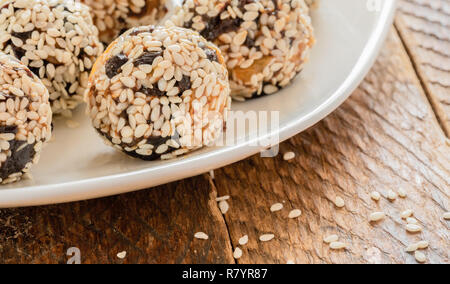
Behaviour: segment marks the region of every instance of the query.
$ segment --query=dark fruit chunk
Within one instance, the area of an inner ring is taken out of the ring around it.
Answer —
[[[162,54],[162,52],[145,52],[138,58],[134,61],[134,66],[137,66],[146,64],[151,65],[156,57],[163,55]]]
[[[15,32],[11,33],[12,36],[20,39],[25,43],[25,41],[31,37],[32,31],[27,32],[17,33]]]
[[[181,94],[185,91],[190,89],[191,88],[191,84],[190,77],[185,75],[183,75],[182,80],[178,82],[177,83],[179,89]]]
[[[105,67],[106,71],[106,75],[111,79],[112,78],[119,73],[119,70],[128,60],[127,56],[122,53],[119,54],[109,59],[106,63]]]
[[[220,35],[224,33],[230,32],[238,29],[242,22],[242,19],[239,18],[222,20],[221,21],[220,16],[216,16],[218,17],[213,18],[208,22],[206,22],[206,27],[201,33],[201,35],[210,41],[214,41]]]
[[[26,51],[23,49],[19,47],[17,47],[13,45],[12,47],[15,57],[20,60],[23,56],[25,56]]]
[[[148,88],[144,86],[137,92],[140,92],[149,96],[163,96],[167,93],[166,92],[160,91],[158,87]]]
[[[205,53],[207,57],[210,61],[214,61],[218,62],[218,59],[216,51],[208,47],[202,42],[201,43],[200,41],[199,46]]]
[[[10,146],[11,156],[7,158],[5,162],[2,163],[0,170],[0,179],[6,179],[10,175],[14,173],[20,172],[25,166],[29,162],[31,162],[35,154],[34,145],[36,144],[28,144],[19,151],[17,151],[19,147],[28,142],[25,141],[19,141],[13,140],[9,142]]]

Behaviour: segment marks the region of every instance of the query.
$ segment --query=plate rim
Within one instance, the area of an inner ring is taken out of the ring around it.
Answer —
[[[268,133],[267,135],[259,136],[238,145],[220,148],[216,151],[203,153],[189,157],[179,159],[175,165],[163,164],[157,166],[125,173],[114,174],[74,181],[64,182],[47,185],[37,185],[18,188],[0,189],[0,208],[11,208],[55,204],[86,200],[120,194],[158,186],[159,185],[194,176],[219,168],[244,159],[261,151],[262,149],[253,145],[259,145],[258,142],[268,138],[274,133]],[[377,25],[372,33],[355,65],[345,80],[330,96],[313,111],[303,117],[289,122],[278,130],[280,143],[301,132],[323,119],[340,106],[353,92],[359,85],[372,67],[392,25],[398,0],[385,0]],[[175,173],[172,178],[150,183],[147,179],[158,172],[162,177],[170,173]],[[191,166],[188,174],[183,174],[181,170],[187,165]],[[128,184],[130,179],[134,179],[133,185]],[[202,166],[196,166],[201,159]]]

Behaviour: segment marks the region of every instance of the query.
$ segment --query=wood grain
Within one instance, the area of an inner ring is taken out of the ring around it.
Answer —
[[[68,248],[75,247],[80,249],[82,263],[234,263],[228,233],[222,216],[216,205],[216,194],[210,184],[207,176],[205,175],[149,190],[113,197],[61,205],[18,209],[0,210],[0,263],[66,263],[69,257],[65,255]],[[200,240],[193,237],[196,231],[208,232],[209,240]],[[116,254],[125,250],[128,254],[124,260],[117,258]]]
[[[399,0],[399,9],[395,23],[405,44],[429,98],[442,126],[448,137],[450,137],[450,1],[446,0]]]
[[[247,233],[250,242],[242,248],[244,252],[238,263],[285,263],[290,260],[301,263],[415,263],[414,257],[404,251],[407,245],[422,239],[429,241],[431,248],[425,251],[430,263],[449,263],[450,224],[442,219],[442,214],[450,209],[450,148],[435,118],[396,31],[392,30],[381,55],[370,73],[360,87],[345,104],[323,121],[311,129],[281,145],[281,152],[294,151],[297,155],[295,159],[287,162],[280,156],[274,159],[255,157],[215,171],[215,182],[219,195],[230,195],[230,209],[225,218],[234,247],[238,246],[238,239]],[[420,234],[410,234],[405,231],[405,223],[400,217],[401,212],[412,208],[424,231]],[[408,192],[408,197],[391,202],[384,198],[378,203],[371,200],[369,193],[375,190],[386,196],[390,190],[396,191],[401,188]],[[329,234],[338,234],[341,240],[349,245],[348,250],[333,251],[321,240]],[[383,211],[388,215],[385,220],[375,224],[368,223],[368,216],[374,211]],[[304,215],[297,219],[287,219],[289,211],[296,208],[301,209]],[[265,233],[275,233],[275,239],[266,243],[259,242],[258,237]],[[276,202],[284,202],[284,210],[271,213],[269,207]],[[333,204],[337,196],[342,197],[347,205],[340,210]]]
[[[420,47],[415,43],[428,44],[417,39],[421,33],[404,28],[416,18],[421,19],[419,10],[407,12],[407,5],[418,5],[420,9],[436,9],[438,15],[449,12],[447,1],[402,1],[402,11],[396,21],[396,27],[404,37],[403,42],[393,28],[384,48],[371,72],[350,99],[329,117],[312,128],[281,145],[281,152],[295,151],[296,159],[284,162],[281,155],[273,159],[256,156],[216,171],[214,180],[204,175],[151,189],[119,196],[60,205],[18,209],[0,210],[0,263],[65,263],[69,257],[65,255],[68,248],[77,246],[81,251],[82,263],[234,263],[232,252],[242,235],[249,234],[249,243],[241,247],[244,255],[236,262],[243,263],[285,263],[290,260],[300,263],[415,263],[414,256],[403,251],[408,244],[423,239],[430,241],[430,248],[424,251],[430,263],[449,263],[450,223],[442,219],[443,213],[450,210],[450,143],[446,138],[427,99],[427,94],[442,123],[447,112],[437,85],[445,84],[447,70],[450,65],[445,56],[449,49],[441,41],[445,34],[431,28],[441,17],[425,19],[430,46]],[[418,235],[405,232],[405,223],[400,217],[401,211],[412,208],[424,231]],[[407,191],[409,197],[391,202],[383,198],[377,203],[370,199],[370,192],[377,190],[385,197],[389,190],[397,191],[400,187]],[[332,251],[322,242],[323,236],[338,234],[341,240],[349,245],[348,250]],[[438,84],[427,82],[424,69],[427,63],[440,68],[443,76],[430,76],[441,80]],[[224,216],[220,213],[215,200],[217,195],[230,195],[230,209]],[[368,223],[368,215],[375,211],[384,211],[387,215],[386,220],[373,224]],[[275,233],[275,240],[263,243],[257,239],[263,233]],[[298,219],[287,219],[288,212],[295,208],[301,209],[303,213]],[[272,213],[269,208],[275,202],[282,202],[285,208],[281,211]],[[203,231],[209,235],[209,240],[199,240],[192,237],[196,231]],[[339,209],[332,203],[338,195],[345,200],[345,208]],[[429,57],[423,64],[418,61],[420,49],[428,50]],[[122,251],[128,252],[124,260],[117,258],[116,254]],[[414,67],[407,54],[414,56]],[[425,27],[416,23],[413,27]]]

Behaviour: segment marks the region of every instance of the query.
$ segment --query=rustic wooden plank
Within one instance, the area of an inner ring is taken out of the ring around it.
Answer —
[[[300,263],[415,263],[414,256],[405,252],[406,245],[423,239],[429,241],[431,247],[424,251],[430,263],[449,263],[449,244],[450,238],[449,223],[443,220],[443,214],[450,209],[450,146],[438,124],[397,33],[392,29],[386,44],[373,69],[359,88],[345,104],[318,125],[281,145],[281,152],[293,151],[297,154],[294,160],[284,161],[280,154],[277,158],[262,158],[258,156],[215,171],[215,182],[219,195],[230,195],[230,208],[225,217],[233,245],[242,247],[243,255],[238,261],[242,263],[285,263],[290,260]],[[419,234],[408,234],[400,214],[407,209],[412,209],[424,231]],[[384,198],[377,203],[370,198],[371,191],[378,191],[385,197],[390,190],[398,191],[401,187],[408,193],[407,198],[391,202]],[[330,234],[338,234],[341,240],[349,245],[348,250],[332,251],[321,239]],[[384,211],[387,215],[386,220],[373,224],[369,224],[368,217],[374,211]],[[257,239],[263,233],[275,233],[275,240],[263,243]],[[289,210],[300,208],[304,214],[296,219],[288,219]],[[269,209],[271,205],[282,201],[285,208],[281,211],[272,213]],[[339,209],[333,204],[337,196],[345,199],[345,208]],[[248,245],[240,246],[237,240],[245,234],[249,235]]]
[[[442,126],[448,137],[450,137],[450,2],[446,0],[400,0],[398,12],[395,23],[411,57],[429,98]]]
[[[148,190],[109,198],[60,205],[18,209],[0,210],[0,263],[65,263],[70,258],[65,254],[69,247],[78,247],[81,252],[82,263],[234,263],[231,253],[231,246],[225,223],[215,201],[216,193],[210,185],[207,175],[193,178]],[[193,237],[196,231],[208,232],[209,240],[200,240]],[[128,253],[123,261],[115,255],[123,250]]]

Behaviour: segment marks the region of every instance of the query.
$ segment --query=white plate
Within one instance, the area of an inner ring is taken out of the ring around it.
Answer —
[[[74,129],[67,128],[62,120],[56,121],[55,128],[56,140],[46,147],[42,153],[40,163],[32,169],[33,179],[0,187],[0,207],[28,206],[66,202],[100,197],[122,193],[158,185],[200,174],[232,163],[259,152],[263,148],[253,146],[255,142],[267,138],[264,134],[250,139],[241,139],[235,146],[207,148],[176,160],[166,161],[146,162],[131,158],[105,145],[91,127],[82,110],[73,118],[81,123],[81,127]],[[232,110],[280,111],[279,128],[268,134],[278,135],[281,142],[318,122],[339,106],[359,84],[372,65],[391,25],[395,8],[395,0],[322,0],[319,9],[313,13],[313,19],[317,41],[306,68],[293,84],[277,94],[242,103],[233,103]],[[376,10],[378,1],[382,4]]]

